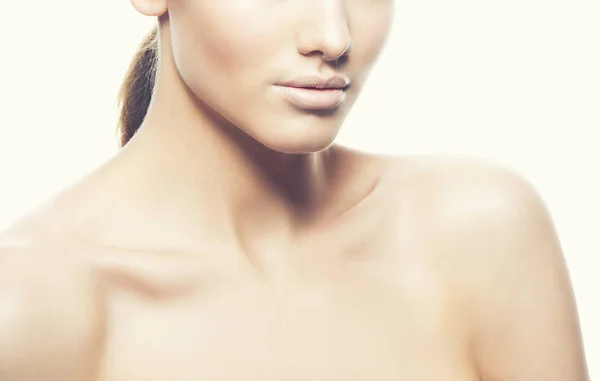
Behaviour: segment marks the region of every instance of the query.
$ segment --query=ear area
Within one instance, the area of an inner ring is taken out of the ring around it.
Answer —
[[[132,5],[137,11],[146,16],[160,16],[167,12],[168,9],[167,4],[168,0],[130,0]]]

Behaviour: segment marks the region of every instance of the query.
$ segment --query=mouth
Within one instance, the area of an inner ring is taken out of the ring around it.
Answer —
[[[331,110],[340,106],[345,99],[346,91],[350,84],[349,78],[340,76],[337,76],[325,79],[317,76],[306,76],[289,81],[276,84],[275,88],[280,91],[284,99],[293,106],[306,110]]]
[[[284,99],[293,106],[306,110],[331,110],[340,106],[345,98],[345,92],[341,89],[327,89],[305,88],[301,88],[285,86],[276,86],[280,91]]]

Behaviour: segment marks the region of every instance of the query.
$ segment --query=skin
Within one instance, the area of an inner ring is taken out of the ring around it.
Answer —
[[[0,381],[243,380],[255,381],[312,380],[584,381],[588,379],[575,304],[561,249],[549,215],[537,192],[516,173],[493,164],[470,159],[442,157],[387,157],[353,151],[331,144],[387,38],[393,4],[387,0],[274,1],[268,0],[131,0],[136,9],[147,16],[158,17],[160,25],[160,66],[155,96],[140,131],[115,157],[16,223],[0,239]],[[346,75],[353,80],[342,106],[331,112],[308,112],[292,108],[276,94],[273,84],[307,74]]]

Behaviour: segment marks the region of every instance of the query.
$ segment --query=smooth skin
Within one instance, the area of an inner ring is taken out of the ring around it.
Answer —
[[[445,157],[374,156],[332,144],[387,38],[393,12],[391,0],[132,0],[133,6],[144,15],[158,17],[160,28],[160,66],[154,99],[139,132],[115,157],[14,224],[0,239],[0,381],[283,381],[398,381],[534,381],[584,381],[588,379],[575,303],[561,248],[546,208],[534,188],[513,171],[480,160]],[[274,91],[274,84],[310,74],[349,76],[353,82],[342,105],[332,112],[310,112],[293,108]]]

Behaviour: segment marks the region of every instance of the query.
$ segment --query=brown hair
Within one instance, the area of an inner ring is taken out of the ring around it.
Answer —
[[[117,102],[119,110],[118,132],[120,147],[124,146],[133,136],[136,132],[145,118],[153,93],[156,77],[156,71],[158,60],[158,27],[154,27],[141,43],[126,73],[125,78],[119,90],[117,98]]]

